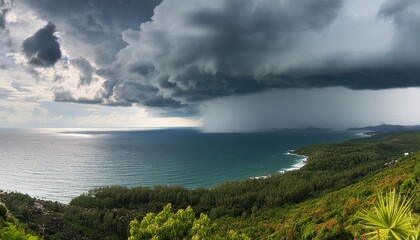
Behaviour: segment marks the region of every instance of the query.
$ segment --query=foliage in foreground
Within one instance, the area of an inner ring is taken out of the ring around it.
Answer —
[[[30,234],[26,233],[26,231],[24,227],[12,216],[7,213],[8,211],[6,207],[1,202],[0,204],[0,239],[3,240],[38,240],[39,238]]]
[[[411,207],[412,200],[408,198],[397,195],[395,189],[383,196],[382,194],[378,194],[378,203],[371,209],[357,213],[359,218],[365,221],[364,226],[371,231],[365,235],[372,237],[369,239],[390,239],[394,240],[407,239],[418,239],[419,231],[419,217],[412,214]]]
[[[136,219],[130,223],[130,235],[129,240],[147,240],[151,239],[155,240],[181,240],[186,239],[199,240],[204,239],[233,240],[248,240],[249,238],[244,234],[238,234],[231,230],[226,237],[215,237],[214,225],[206,214],[200,214],[200,218],[196,219],[195,214],[192,208],[188,206],[185,210],[180,208],[176,213],[171,211],[173,205],[167,204],[160,213],[156,214],[152,213],[148,213],[140,222]]]

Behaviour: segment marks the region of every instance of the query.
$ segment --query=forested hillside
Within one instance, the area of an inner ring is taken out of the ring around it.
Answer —
[[[143,187],[129,188],[118,186],[105,187],[93,190],[72,200],[68,205],[37,200],[25,195],[14,193],[9,193],[1,199],[20,220],[27,223],[30,228],[49,239],[75,239],[127,239],[129,234],[128,225],[136,217],[140,222],[148,212],[158,212],[170,202],[175,210],[191,206],[197,215],[205,213],[215,222],[215,235],[225,235],[231,230],[246,234],[252,239],[355,239],[364,231],[354,216],[358,209],[373,204],[377,191],[395,187],[405,195],[419,195],[420,167],[420,157],[416,152],[420,151],[420,133],[414,132],[400,133],[377,136],[340,143],[312,145],[299,149],[297,153],[309,156],[308,162],[302,169],[275,175],[267,179],[249,180],[226,183],[211,189],[202,189],[190,190],[180,187]],[[414,212],[419,213],[420,209],[419,196],[413,204]]]
[[[298,204],[289,204],[273,208],[263,208],[254,215],[237,217],[223,217],[216,220],[217,226],[220,226],[220,232],[226,231],[225,226],[235,229],[248,234],[253,239],[266,239],[270,237],[273,239],[361,239],[361,235],[367,231],[360,224],[360,219],[356,218],[356,213],[362,209],[366,209],[372,206],[376,201],[378,192],[384,193],[394,188],[403,196],[411,197],[413,200],[412,207],[413,213],[420,214],[420,153],[418,153],[402,159],[397,163],[392,164],[376,174],[370,175],[362,180],[341,189],[324,194],[319,197],[313,198]]]
[[[32,235],[30,230],[27,229],[25,225],[21,224],[18,220],[9,213],[7,208],[4,204],[0,203],[0,239],[3,240],[36,240],[40,239],[35,235]]]

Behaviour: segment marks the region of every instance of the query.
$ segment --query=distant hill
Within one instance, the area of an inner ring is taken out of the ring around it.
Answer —
[[[358,128],[350,128],[346,130],[362,130],[378,132],[397,132],[415,130],[420,130],[420,125],[405,126],[403,125],[397,125],[381,124],[383,125],[371,126],[364,127]]]
[[[329,128],[325,128],[314,126],[307,126],[309,127],[301,128],[274,128],[270,131],[330,131],[333,130]]]

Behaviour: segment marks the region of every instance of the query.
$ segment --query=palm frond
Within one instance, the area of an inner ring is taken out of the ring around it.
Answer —
[[[372,209],[363,211],[357,216],[365,222],[364,226],[371,231],[365,235],[372,237],[369,239],[378,239],[378,234],[381,239],[407,239],[413,234],[412,225],[413,220],[411,214],[411,206],[412,200],[396,194],[395,189],[384,195],[380,193],[378,195],[378,202]]]

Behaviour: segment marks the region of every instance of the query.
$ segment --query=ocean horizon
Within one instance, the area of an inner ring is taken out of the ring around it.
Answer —
[[[225,182],[245,179],[266,177],[280,172],[298,169],[304,165],[305,157],[288,153],[289,151],[309,144],[344,141],[349,139],[362,137],[361,132],[349,131],[317,130],[280,130],[269,132],[247,133],[205,133],[195,128],[146,129],[92,128],[88,129],[74,128],[49,128],[45,129],[0,129],[0,160],[3,173],[0,182],[0,189],[25,193],[38,198],[66,203],[75,197],[93,188],[111,185],[122,185],[127,187],[165,185],[177,185],[192,189],[200,187],[210,188]]]

